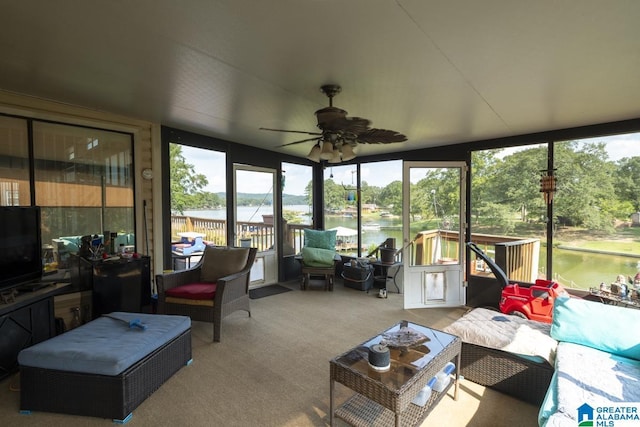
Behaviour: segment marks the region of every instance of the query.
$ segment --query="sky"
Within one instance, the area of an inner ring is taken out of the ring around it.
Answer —
[[[219,152],[191,147],[184,145],[181,151],[188,164],[193,165],[196,173],[204,174],[207,178],[209,183],[205,190],[214,193],[226,191],[225,182],[225,156]],[[392,181],[401,179],[400,161],[393,161],[369,164],[376,166],[363,165],[361,169],[362,179],[370,185],[383,187]],[[305,187],[311,179],[311,167],[289,164],[285,166],[285,194],[304,195]],[[336,166],[328,169],[329,173],[334,172],[334,182],[350,185],[352,181],[351,170],[355,170],[355,165],[348,166]],[[238,191],[245,193],[261,193],[269,190],[270,185],[258,180],[252,180],[248,182],[240,182]],[[382,163],[387,167],[382,167]]]
[[[626,157],[640,156],[640,133],[633,133],[604,137],[597,137],[579,140],[586,143],[607,142],[607,151],[609,155],[609,160],[616,161]],[[506,148],[500,153],[500,157],[502,157],[527,148],[527,146],[521,147],[512,147]]]
[[[219,152],[183,146],[182,151],[183,155],[189,164],[193,165],[196,172],[206,175],[209,183],[205,190],[213,193],[226,191],[225,184],[225,156]],[[624,157],[640,156],[640,133],[634,133],[605,137],[599,137],[581,140],[585,142],[606,142],[610,160],[616,161]],[[383,187],[395,180],[402,180],[401,161],[390,161],[364,164],[361,165],[362,180],[373,186]],[[285,194],[303,195],[305,188],[311,177],[311,167],[289,164],[285,166]],[[337,183],[349,186],[355,183],[352,171],[355,171],[355,165],[342,166],[338,165],[332,167],[328,166],[326,176],[333,173],[333,180]],[[251,179],[238,183],[238,191],[245,193],[262,193],[270,191],[271,183],[258,179]],[[503,149],[502,156],[510,154],[527,147],[514,147]]]

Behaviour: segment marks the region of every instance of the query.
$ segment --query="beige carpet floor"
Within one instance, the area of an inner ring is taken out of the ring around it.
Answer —
[[[329,422],[329,360],[403,319],[439,329],[443,328],[461,316],[466,308],[446,309],[442,308],[403,310],[402,295],[390,293],[387,299],[376,298],[375,292],[368,293],[346,288],[338,280],[333,292],[325,292],[320,287],[300,292],[297,282],[285,284],[295,290],[251,301],[252,316],[248,317],[245,312],[236,312],[223,320],[222,343],[212,343],[212,324],[193,322],[193,364],[184,367],[135,410],[127,426],[296,426],[327,426]],[[423,426],[483,426],[499,427],[536,426],[538,408],[468,381],[462,380],[457,402],[452,399],[453,387],[424,421]],[[27,415],[19,413],[19,393],[13,390],[19,387],[19,373],[0,382],[0,426],[112,426],[111,420],[37,412]],[[342,402],[352,394],[345,386],[336,385],[337,401]]]

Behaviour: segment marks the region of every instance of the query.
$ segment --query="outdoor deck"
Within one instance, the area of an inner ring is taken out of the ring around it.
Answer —
[[[538,276],[540,239],[530,239],[507,236],[480,234],[472,234],[471,240],[487,253],[491,255],[511,280],[533,283]],[[417,232],[410,255],[414,265],[424,265],[441,262],[457,261],[459,252],[459,236],[456,231],[433,229]],[[172,237],[177,241],[180,240],[178,233],[195,232],[203,236],[204,242],[220,245],[226,241],[227,221],[186,216],[171,216]],[[236,226],[235,235],[250,239],[250,245],[264,251],[275,246],[275,238],[273,220],[264,222],[247,222],[239,221]],[[284,223],[284,242],[294,254],[300,252],[304,243],[304,229],[310,225]],[[341,253],[357,252],[357,233],[354,229],[348,233],[344,230],[338,230],[339,244],[335,250]],[[472,261],[470,274],[493,275],[480,264]],[[363,247],[361,253],[366,254],[368,250]],[[235,244],[240,245],[239,241]]]

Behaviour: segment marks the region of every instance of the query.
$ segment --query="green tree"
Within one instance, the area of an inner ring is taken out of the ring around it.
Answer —
[[[389,211],[391,213],[395,215],[402,215],[402,183],[399,179],[395,181],[393,181],[383,188],[382,188],[378,197],[378,205]]]
[[[557,194],[554,198],[554,214],[560,224],[582,226],[594,230],[606,230],[612,227],[617,199],[615,191],[614,163],[606,161],[608,157],[604,143],[588,143],[579,147],[576,141],[563,142],[555,145],[554,150],[555,163],[558,186]]]
[[[519,151],[507,156],[499,163],[497,172],[492,181],[491,190],[496,197],[492,202],[508,206],[514,218],[518,215],[521,221],[527,221],[529,214],[533,212],[541,216],[545,214],[543,199],[539,191],[539,182],[542,170],[546,170],[547,154],[546,145],[540,145]]]
[[[334,182],[333,179],[326,179],[324,182],[324,197],[325,209],[335,210],[339,210],[343,209],[346,205],[345,194],[345,190],[343,186]]]
[[[615,188],[616,193],[621,201],[624,202],[630,203],[632,207],[632,212],[628,212],[627,214],[640,211],[640,157],[636,156],[637,157],[624,158],[618,161],[616,174],[617,178],[617,184]]]
[[[206,176],[196,173],[193,165],[188,163],[182,153],[182,146],[178,144],[169,144],[170,177],[171,207],[172,212],[176,212],[183,214],[185,210],[193,206],[194,202],[193,195],[197,193],[208,184]]]
[[[361,197],[361,204],[379,204],[378,195],[380,194],[381,188],[374,186],[370,186],[365,180],[361,184],[361,189],[360,193]]]
[[[498,169],[497,165],[502,161],[496,157],[503,149],[475,151],[472,153],[471,168],[471,175],[472,179],[471,190],[471,215],[476,224],[480,224],[480,219],[483,218],[483,213],[488,211],[487,206],[495,204],[498,194],[492,188],[495,183],[495,176]]]
[[[456,216],[459,211],[459,186],[460,178],[457,169],[427,169],[424,177],[414,184],[411,185],[411,198],[410,202],[412,215],[420,214],[424,219],[433,218],[439,221],[445,218],[451,218]]]

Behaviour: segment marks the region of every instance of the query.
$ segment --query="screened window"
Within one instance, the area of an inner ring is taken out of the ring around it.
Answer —
[[[303,229],[311,227],[313,223],[313,202],[312,198],[313,172],[312,167],[308,166],[290,163],[282,163],[282,208],[284,245],[283,252],[285,256],[299,253],[303,245]]]
[[[554,166],[557,179],[557,191],[553,198],[553,221],[552,278],[568,287],[583,289],[599,288],[602,283],[605,289],[610,289],[612,283],[622,281],[631,289],[640,290],[640,286],[633,280],[640,269],[640,133],[558,142],[554,146]]]
[[[385,161],[360,164],[360,177],[356,165],[340,165],[327,167],[324,172],[324,217],[325,229],[337,229],[337,249],[341,254],[353,256],[363,256],[369,254],[389,238],[395,239],[397,248],[402,241],[402,161]],[[361,242],[358,249],[358,237]]]
[[[227,245],[226,174],[226,153],[174,143],[170,143],[170,173],[171,238],[174,243],[192,244],[195,235],[201,237],[204,242],[219,245]]]
[[[552,168],[548,167],[548,144],[513,148],[477,151],[472,154],[471,222],[472,239],[494,259],[499,259],[510,280],[533,283],[538,277],[554,280],[566,287],[584,290],[604,288],[609,289],[612,283],[623,281],[630,289],[640,288],[633,280],[640,269],[640,133],[633,133],[576,140],[552,142]],[[551,174],[555,177],[555,190],[548,193],[541,192],[541,177]],[[479,259],[471,262],[471,274],[492,275],[489,270]],[[548,265],[547,250],[551,251],[552,265]]]

